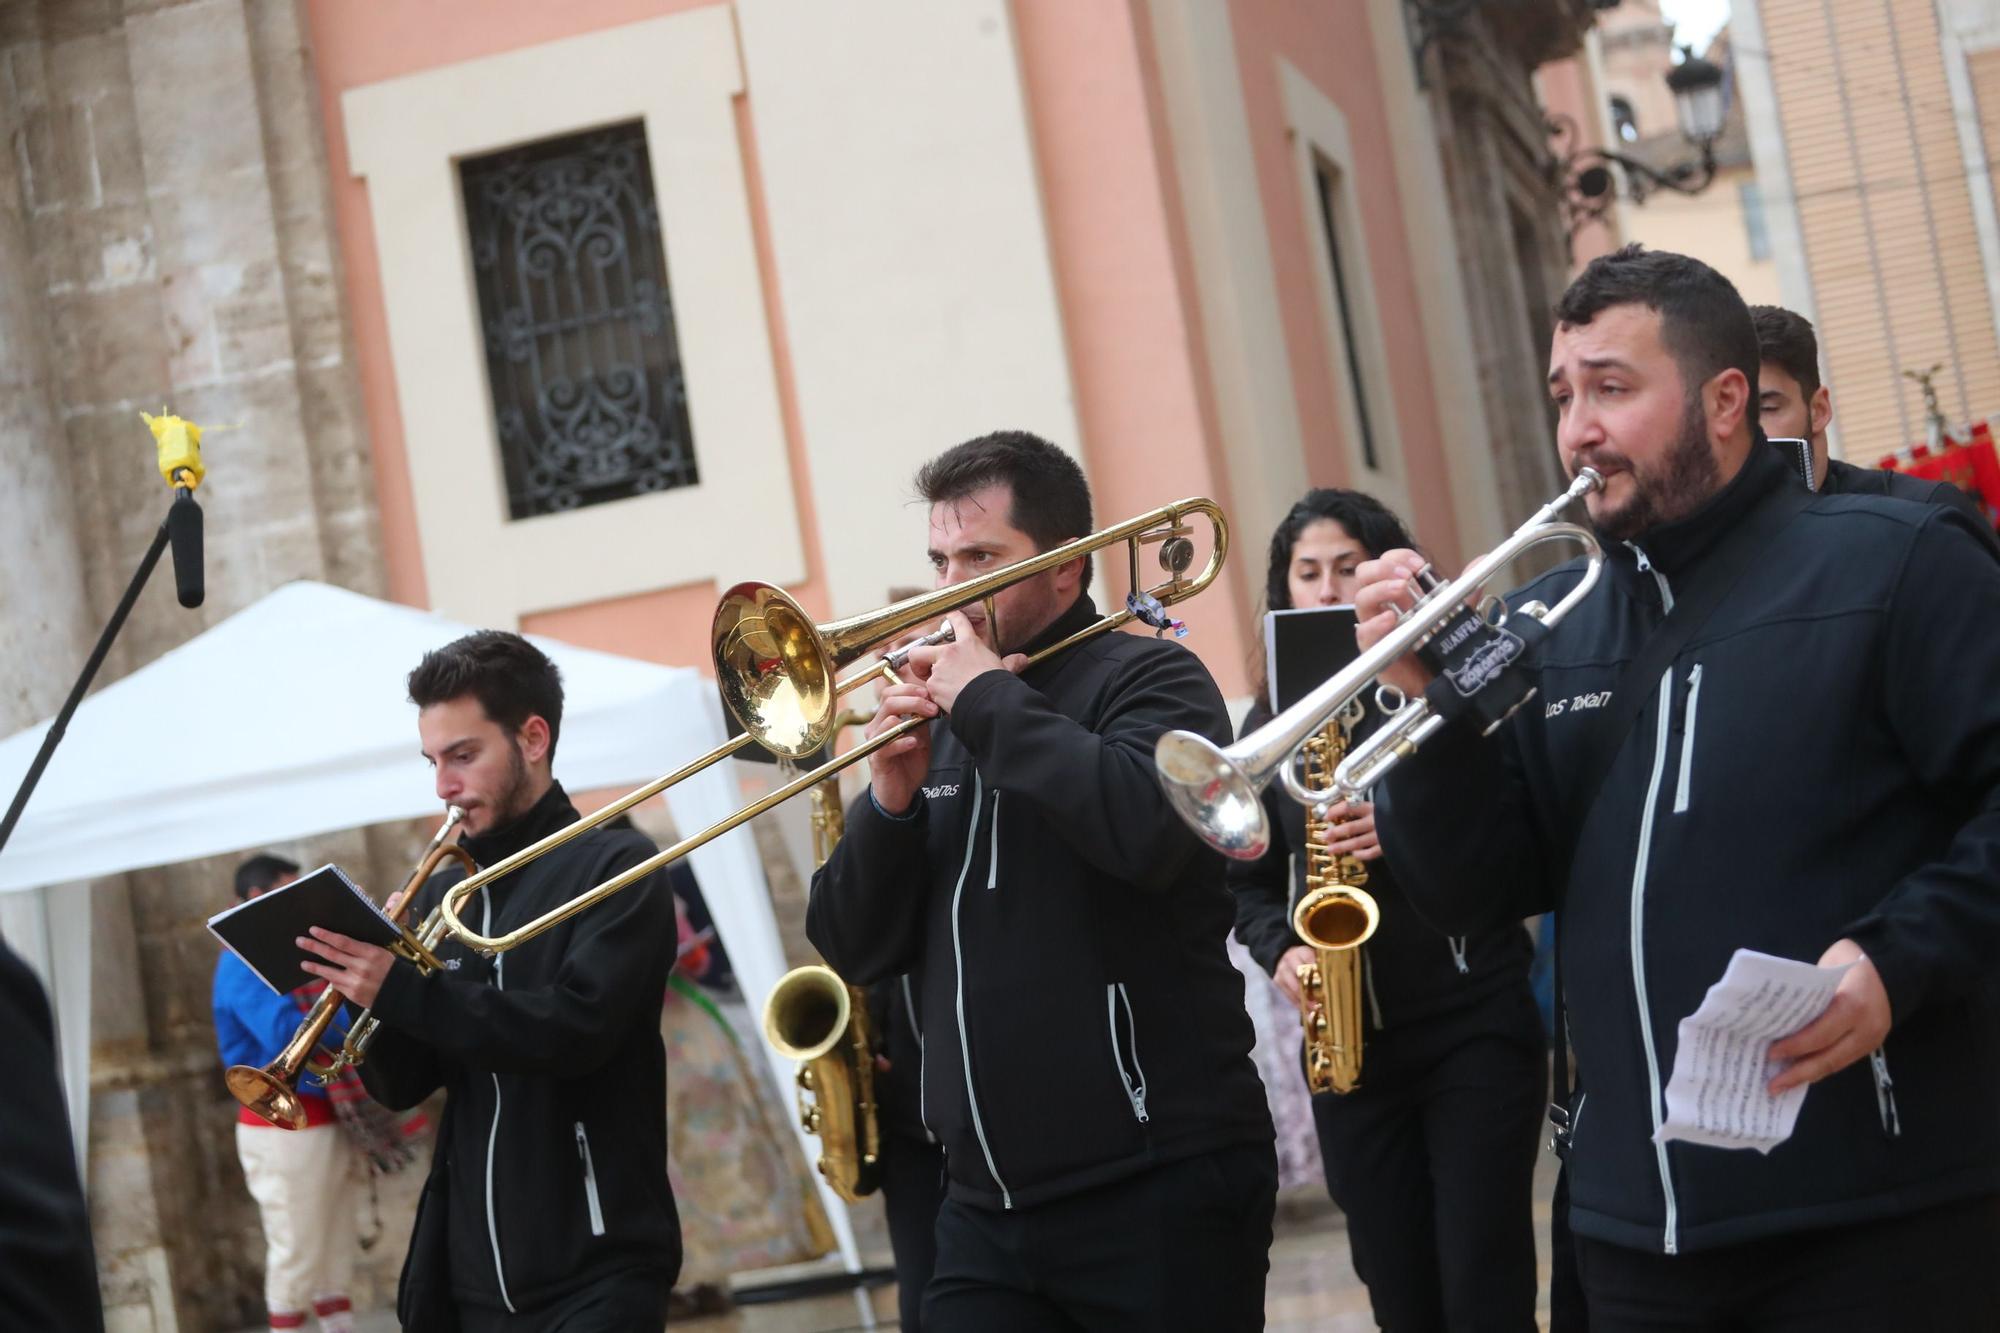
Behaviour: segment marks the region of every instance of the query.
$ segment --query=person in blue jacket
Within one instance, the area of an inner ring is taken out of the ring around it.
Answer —
[[[250,1192],[258,1205],[266,1240],[265,1301],[271,1330],[306,1328],[310,1312],[326,1333],[347,1333],[352,1328],[348,1287],[357,1242],[357,1156],[341,1129],[321,1079],[303,1075],[298,1089],[307,1124],[300,1131],[276,1127],[246,1108],[239,1110],[236,1134],[238,1154]],[[289,994],[277,994],[232,951],[221,952],[213,980],[212,1007],[221,1064],[260,1067],[271,1061],[294,1035],[321,982]],[[298,864],[264,852],[242,862],[235,875],[235,895],[243,901],[283,886],[298,877]],[[337,1045],[349,1021],[343,1008],[326,1040]]]

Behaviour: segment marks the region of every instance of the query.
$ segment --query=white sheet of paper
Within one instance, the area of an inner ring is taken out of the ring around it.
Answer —
[[[1825,1010],[1848,967],[1825,967],[1738,948],[1720,980],[1709,989],[1700,1007],[1678,1024],[1678,1048],[1665,1094],[1667,1114],[1654,1139],[1663,1143],[1674,1139],[1724,1148],[1753,1148],[1765,1154],[1791,1136],[1808,1088],[1796,1087],[1775,1098],[1766,1089],[1780,1068],[1766,1057],[1770,1044],[1804,1027]]]

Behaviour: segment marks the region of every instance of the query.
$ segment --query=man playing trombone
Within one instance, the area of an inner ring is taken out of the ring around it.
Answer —
[[[673,900],[665,885],[644,884],[489,961],[448,940],[439,951],[449,970],[428,973],[386,951],[319,928],[298,943],[323,961],[306,965],[382,1024],[360,1072],[371,1095],[395,1110],[414,1106],[442,1086],[448,1093],[434,1164],[422,1196],[397,1308],[405,1329],[617,1331],[660,1327],[682,1256],[678,1222],[666,1172],[665,1073],[658,1018],[677,939]],[[428,654],[408,678],[424,756],[434,766],[439,800],[464,808],[465,845],[482,867],[492,865],[576,821],[579,815],[550,770],[561,724],[562,686],[554,664],[519,635],[484,630]],[[503,876],[467,908],[486,935],[520,924],[647,858],[654,850],[642,834],[596,827]],[[412,917],[422,917],[463,873],[454,867],[419,890]]]
[[[1223,950],[1233,913],[1220,862],[1178,820],[1152,777],[1153,743],[1176,726],[1226,740],[1230,727],[1218,690],[1198,660],[1171,641],[1100,633],[1030,665],[1030,658],[1100,619],[1087,593],[1091,566],[1082,556],[1025,578],[951,618],[955,642],[914,650],[905,682],[884,691],[870,737],[913,717],[934,721],[871,757],[869,790],[849,812],[846,837],[813,881],[807,934],[841,976],[862,985],[909,970],[920,978],[925,1035],[921,1098],[925,1123],[946,1148],[949,1189],[937,1223],[938,1261],[923,1307],[926,1326],[956,1330],[1044,1328],[1260,1328],[1276,1178],[1271,1121],[1249,1053],[1253,1038],[1239,978]],[[1008,431],[958,445],[924,467],[916,484],[929,508],[930,558],[943,588],[1091,533],[1089,490],[1077,464],[1045,439]]]

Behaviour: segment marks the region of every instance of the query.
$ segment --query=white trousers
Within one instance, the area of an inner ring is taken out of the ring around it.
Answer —
[[[267,1246],[265,1290],[267,1310],[274,1314],[310,1311],[314,1301],[347,1294],[358,1240],[357,1211],[358,1156],[337,1124],[292,1131],[237,1123],[237,1149],[249,1189],[259,1208]]]

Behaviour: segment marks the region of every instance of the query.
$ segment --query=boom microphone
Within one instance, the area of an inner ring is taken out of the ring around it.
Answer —
[[[192,609],[201,606],[205,596],[202,511],[189,488],[178,487],[167,518],[178,600],[181,606]]]

